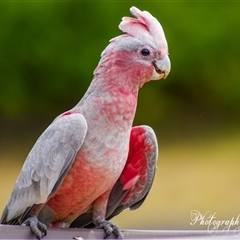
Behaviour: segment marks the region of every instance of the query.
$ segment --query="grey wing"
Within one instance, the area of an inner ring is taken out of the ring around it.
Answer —
[[[1,223],[7,223],[23,214],[26,210],[34,205],[46,202],[50,195],[55,192],[65,177],[75,158],[76,154],[84,141],[87,131],[87,123],[83,115],[74,113],[69,115],[61,116],[55,119],[51,125],[47,128],[39,138],[33,147],[26,159],[8,202],[5,208],[1,219]]]

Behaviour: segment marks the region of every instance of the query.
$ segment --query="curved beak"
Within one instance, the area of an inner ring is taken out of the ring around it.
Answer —
[[[167,54],[163,59],[159,60],[153,62],[153,67],[154,65],[155,70],[152,76],[152,79],[150,80],[155,80],[164,78],[165,79],[168,75],[170,71],[171,67],[170,59],[169,58]]]

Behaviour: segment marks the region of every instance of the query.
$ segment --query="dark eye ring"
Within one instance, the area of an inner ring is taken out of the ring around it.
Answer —
[[[143,56],[147,56],[150,55],[150,51],[146,48],[143,48],[141,51],[141,53]]]

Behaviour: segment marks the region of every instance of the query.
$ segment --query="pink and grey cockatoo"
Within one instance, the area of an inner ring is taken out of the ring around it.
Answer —
[[[126,208],[134,209],[140,206],[144,200],[151,187],[155,171],[158,150],[156,137],[153,130],[147,126],[132,127],[136,109],[139,89],[148,81],[166,78],[170,71],[170,63],[167,42],[161,24],[148,12],[133,7],[129,10],[137,18],[124,17],[118,28],[125,33],[112,39],[101,55],[101,59],[94,73],[94,77],[86,93],[76,106],[60,115],[54,120],[38,139],[27,157],[2,216],[1,223],[6,224],[18,224],[29,225],[34,235],[40,240],[47,232],[47,226],[68,227],[76,220],[76,224],[80,226],[86,226],[92,223],[99,228],[103,228],[107,235],[114,234],[120,238],[124,237],[118,226],[108,220]],[[90,212],[91,221],[86,220]]]

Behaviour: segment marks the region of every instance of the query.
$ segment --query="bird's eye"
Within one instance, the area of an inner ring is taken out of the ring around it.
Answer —
[[[147,56],[150,55],[150,51],[146,48],[143,48],[141,51],[141,53],[143,56]]]

